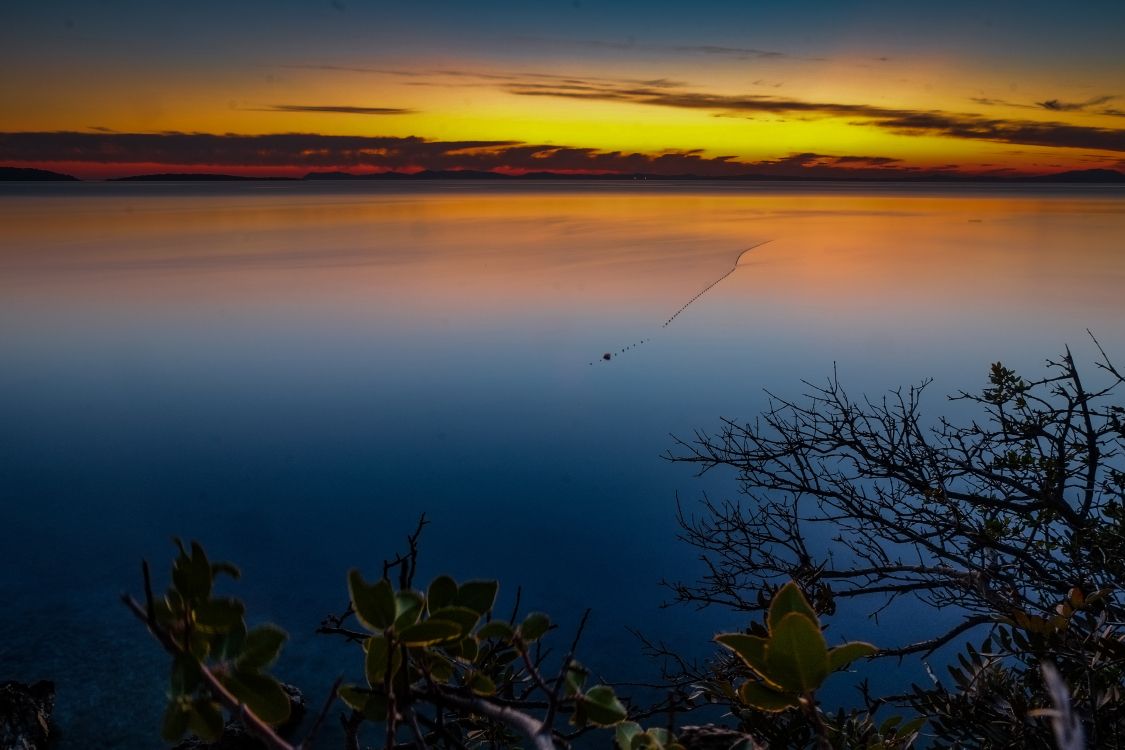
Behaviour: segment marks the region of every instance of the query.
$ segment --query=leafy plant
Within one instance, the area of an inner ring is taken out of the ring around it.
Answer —
[[[586,685],[588,671],[573,657],[589,613],[584,614],[571,646],[553,677],[544,672],[547,653],[540,645],[554,628],[548,616],[537,611],[518,618],[518,605],[506,619],[494,613],[499,584],[491,580],[456,581],[444,575],[434,579],[424,591],[413,588],[418,540],[425,518],[409,540],[411,552],[385,564],[382,577],[370,582],[356,569],[347,574],[348,606],[343,614],[326,617],[319,632],[346,638],[361,647],[363,683],[335,684],[303,747],[307,747],[338,696],[351,712],[344,718],[347,748],[359,748],[359,735],[365,724],[380,724],[388,748],[396,745],[401,731],[410,734],[419,746],[517,746],[522,739],[539,748],[553,748],[592,729],[617,726],[629,712],[609,684]],[[294,749],[275,729],[289,717],[289,696],[268,672],[287,636],[272,624],[247,629],[242,601],[214,594],[215,577],[225,574],[237,579],[239,570],[226,563],[211,563],[199,543],[191,543],[190,551],[177,541],[179,553],[172,566],[172,583],[163,599],[153,596],[148,566],[144,564],[145,604],[125,595],[124,602],[172,656],[171,690],[162,735],[171,742],[190,731],[208,742],[217,739],[224,730],[224,710],[274,750]],[[569,717],[569,730],[557,727],[559,717]]]
[[[738,688],[737,696],[743,704],[756,709],[771,712],[813,705],[815,692],[830,674],[845,668],[857,659],[873,655],[878,648],[867,642],[850,642],[829,649],[817,615],[796,584],[789,581],[773,596],[766,618],[766,632],[762,635],[739,633],[721,634],[715,637],[716,642],[736,653],[753,675]]]
[[[808,594],[814,611],[828,614],[845,603],[876,614],[891,606],[931,607],[960,619],[935,618],[928,631],[910,642],[885,644],[873,658],[929,657],[943,648],[951,679],[869,700],[872,705],[890,703],[928,715],[935,747],[1051,747],[1056,740],[1042,712],[1051,710],[1053,694],[1043,682],[1043,664],[1053,664],[1072,697],[1071,709],[1092,744],[1119,743],[1125,735],[1125,652],[1125,614],[1118,596],[1125,570],[1125,411],[1111,400],[1125,379],[1094,340],[1100,356],[1091,372],[1081,372],[1070,351],[1047,363],[1047,373],[1031,379],[998,362],[990,366],[984,388],[951,396],[977,409],[965,422],[923,420],[922,399],[926,385],[891,392],[882,399],[852,399],[835,376],[800,400],[771,396],[770,409],[747,423],[726,419],[715,433],[699,432],[667,458],[707,471],[724,466],[735,473],[741,497],[719,503],[704,498],[701,514],[680,513],[682,537],[701,551],[708,574],[697,582],[669,584],[678,601],[751,613],[771,607],[769,593],[779,581],[793,580]],[[800,682],[779,683],[764,664],[742,702],[785,709],[825,672],[818,656]],[[789,724],[783,715],[780,722],[752,728],[799,744],[803,726],[784,736],[777,727]],[[973,634],[986,635],[979,650],[964,645]],[[681,669],[680,679],[709,677]],[[811,628],[792,629],[811,642]]]
[[[703,550],[709,573],[699,584],[672,584],[679,600],[765,614],[745,631],[715,636],[724,651],[702,668],[663,646],[644,645],[671,663],[668,701],[646,709],[604,683],[587,686],[590,673],[575,657],[589,611],[560,660],[544,644],[557,630],[546,614],[519,612],[519,591],[507,617],[497,613],[498,581],[436,578],[423,589],[414,586],[422,519],[401,553],[372,581],[356,569],[347,574],[347,608],[325,618],[318,631],[354,643],[361,681],[336,682],[301,749],[307,747],[338,697],[343,701],[346,750],[359,750],[361,733],[376,728],[386,748],[565,748],[589,731],[613,727],[618,750],[688,750],[716,746],[748,750],[762,741],[772,748],[903,750],[916,744],[925,725],[930,747],[1031,748],[1121,746],[1125,733],[1125,617],[1117,596],[1125,569],[1125,409],[1104,402],[1125,379],[1104,356],[1098,367],[1109,383],[1090,389],[1068,351],[1047,376],[1029,381],[997,362],[980,394],[955,397],[981,406],[986,416],[959,427],[944,419],[931,429],[921,426],[920,387],[879,402],[853,402],[835,380],[815,391],[810,405],[781,401],[753,425],[728,422],[718,438],[701,433],[679,461],[736,468],[749,505],[704,503],[708,516],[680,519],[688,541]],[[218,578],[240,576],[235,566],[210,561],[200,545],[178,542],[169,588],[157,599],[145,563],[143,604],[126,595],[123,600],[173,658],[163,734],[170,742],[190,731],[208,741],[223,733],[225,715],[239,719],[272,750],[294,750],[276,729],[289,717],[289,698],[269,671],[287,637],[274,625],[247,626],[243,602],[216,592]],[[877,611],[905,597],[963,615],[962,621],[915,642],[879,648],[860,641],[829,646],[820,620],[843,602],[871,602]],[[827,712],[816,701],[825,681],[857,660],[928,656],[948,644],[962,647],[946,678],[893,695],[872,697],[863,683],[864,710]],[[730,705],[738,728],[676,727],[673,715],[710,703]],[[807,529],[830,524],[829,548],[806,544]],[[918,716],[874,718],[885,704],[915,711]],[[988,630],[978,649],[966,639],[976,628]],[[663,710],[666,726],[642,725]]]
[[[188,550],[178,539],[174,540],[179,552],[172,566],[170,585],[162,599],[153,596],[147,563],[144,567],[146,600],[143,606],[127,595],[123,598],[127,606],[148,625],[153,634],[173,656],[168,704],[163,719],[162,737],[169,742],[177,740],[190,731],[205,740],[215,741],[224,729],[223,707],[244,721],[261,736],[278,739],[273,727],[285,722],[290,716],[290,698],[278,681],[266,672],[277,657],[288,635],[272,624],[247,629],[243,602],[215,594],[215,581],[222,574],[238,580],[240,570],[228,563],[211,563],[200,544],[193,542]]]

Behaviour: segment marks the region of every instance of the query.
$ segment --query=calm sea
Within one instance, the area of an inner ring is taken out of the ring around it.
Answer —
[[[374,577],[424,510],[432,521],[421,540],[424,574],[502,578],[504,602],[522,585],[524,602],[571,627],[587,605],[595,610],[582,656],[589,666],[621,680],[649,673],[628,624],[689,653],[705,654],[711,634],[742,623],[725,612],[662,608],[661,579],[691,579],[700,572],[694,553],[676,540],[675,498],[689,508],[701,492],[735,497],[731,476],[698,477],[659,458],[675,436],[755,414],[765,405],[764,389],[792,397],[836,369],[851,392],[873,394],[931,377],[927,414],[952,414],[944,394],[983,386],[989,363],[999,361],[1032,374],[1068,343],[1082,362],[1093,356],[1086,328],[1125,363],[1125,191],[1120,188],[678,184],[566,182],[505,185],[469,183],[24,184],[0,189],[0,678],[56,680],[62,747],[156,747],[167,666],[162,653],[117,601],[122,590],[138,591],[140,558],[150,558],[163,581],[174,535],[201,540],[214,556],[238,562],[252,620],[275,620],[292,636],[277,670],[318,702],[337,673],[360,677],[360,656],[312,632],[323,615],[346,605],[345,572],[354,565]],[[840,613],[832,632],[892,646],[916,632],[917,610],[886,613],[877,629],[858,612]],[[736,264],[737,268],[666,325],[671,316]]]

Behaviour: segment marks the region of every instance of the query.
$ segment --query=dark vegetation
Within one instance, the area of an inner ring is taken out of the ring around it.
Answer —
[[[289,719],[289,699],[269,670],[287,636],[274,625],[247,627],[242,602],[217,593],[216,578],[239,573],[229,564],[211,562],[198,544],[180,545],[166,594],[157,595],[144,565],[144,595],[123,600],[173,659],[163,736],[170,742],[189,732],[209,740],[223,736],[225,713],[274,750],[309,746],[326,719],[342,723],[346,748],[567,748],[591,732],[610,731],[620,750],[792,748],[1023,747],[1125,747],[1125,631],[1118,591],[1125,563],[1125,410],[1111,401],[1124,377],[1104,355],[1083,373],[1068,351],[1033,380],[996,363],[982,392],[952,396],[974,409],[968,422],[922,421],[923,384],[874,400],[852,400],[834,376],[799,400],[775,397],[767,411],[750,423],[724,420],[719,429],[679,441],[667,458],[706,470],[733,470],[741,486],[738,499],[703,499],[697,512],[680,511],[682,537],[699,551],[707,572],[700,580],[668,584],[683,605],[724,607],[746,616],[744,630],[714,637],[720,648],[704,663],[689,662],[664,645],[641,641],[663,667],[662,699],[646,703],[621,695],[623,685],[590,684],[592,671],[578,660],[585,617],[574,633],[560,633],[542,613],[496,611],[496,581],[414,580],[424,517],[403,552],[385,563],[373,581],[354,569],[347,577],[348,605],[324,619],[319,632],[354,643],[358,683],[334,685],[303,742],[285,738],[275,729]],[[860,683],[863,708],[831,711],[817,696],[823,683],[862,658],[891,669],[902,659],[932,660],[946,675],[881,696]],[[944,612],[924,638],[903,643],[873,627],[880,647],[856,642],[835,645],[824,621],[842,607],[872,615],[900,605]],[[725,707],[726,726],[691,726],[692,711],[703,706]]]

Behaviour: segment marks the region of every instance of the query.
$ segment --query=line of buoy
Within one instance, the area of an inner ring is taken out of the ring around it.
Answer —
[[[661,328],[666,328],[693,303],[731,275],[739,268],[745,255],[752,251],[771,241],[766,240],[749,247],[740,252],[733,267],[721,276],[709,284],[694,296],[662,324]],[[619,351],[618,355],[640,344],[652,339],[643,339],[636,344],[624,348]],[[601,361],[612,361],[613,353],[607,352],[602,355]],[[595,364],[590,361],[590,365]]]

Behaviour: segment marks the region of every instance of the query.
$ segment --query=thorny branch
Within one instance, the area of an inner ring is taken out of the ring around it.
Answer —
[[[799,582],[822,613],[831,613],[840,599],[867,601],[873,616],[905,596],[937,609],[965,612],[965,620],[921,640],[885,649],[882,656],[929,653],[974,627],[990,625],[1016,612],[1049,613],[1075,585],[1089,591],[1113,586],[1120,576],[1125,548],[1124,410],[1107,401],[1124,379],[1095,340],[1101,359],[1096,364],[1100,384],[1093,386],[1081,375],[1069,350],[1059,360],[1047,360],[1048,374],[1030,382],[998,363],[992,367],[989,385],[979,394],[961,392],[950,398],[983,407],[985,418],[960,425],[944,419],[929,427],[922,420],[922,396],[929,382],[873,400],[852,400],[834,373],[823,386],[811,385],[803,401],[771,396],[767,410],[751,422],[724,419],[716,432],[697,431],[691,439],[677,439],[666,459],[695,466],[700,474],[725,467],[736,474],[742,499],[716,501],[704,495],[695,513],[679,508],[680,537],[698,550],[706,572],[698,582],[666,582],[675,602],[752,612],[765,608],[774,586],[790,578]],[[1123,613],[1111,602],[1109,616],[1120,620]]]

